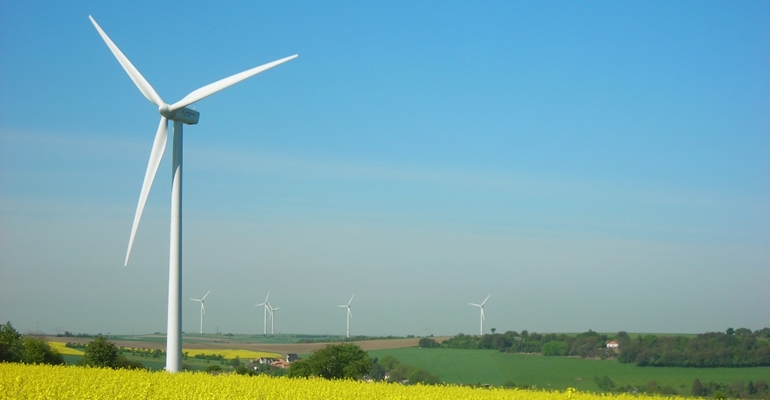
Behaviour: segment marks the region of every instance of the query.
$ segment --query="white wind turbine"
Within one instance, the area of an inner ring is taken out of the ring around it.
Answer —
[[[190,298],[190,300],[196,301],[200,303],[201,309],[200,330],[200,334],[203,334],[203,327],[205,312],[204,302],[206,297],[207,297],[210,292],[210,290],[202,297],[204,298],[198,299]]]
[[[133,223],[125,261],[127,265],[137,228],[151,187],[167,143],[169,119],[174,122],[173,139],[171,201],[171,215],[168,304],[167,347],[166,371],[177,372],[181,370],[182,349],[181,344],[181,314],[182,220],[182,132],[183,124],[193,125],[198,123],[200,112],[186,107],[226,88],[273,67],[296,58],[296,54],[238,73],[194,90],[177,102],[172,104],[166,103],[101,28],[91,16],[88,17],[117,60],[143,95],[158,107],[161,118],[154,140]]]
[[[272,311],[268,302],[268,300],[270,292],[269,291],[264,302],[259,304],[255,305],[255,307],[263,306],[264,308],[264,332],[263,330],[264,335],[266,335],[266,331],[267,315],[269,311],[271,318],[271,322],[272,320]]]
[[[269,309],[271,318],[271,335],[275,334],[274,333],[274,312],[280,309],[279,307],[273,308],[271,304],[268,301],[267,306]]]
[[[346,337],[349,338],[349,323],[350,319],[352,316],[350,305],[354,296],[354,294],[346,305],[339,305],[338,307],[347,309],[347,320]]]
[[[480,335],[483,335],[483,323],[485,319],[484,309],[484,305],[490,296],[489,294],[481,304],[469,303],[470,305],[475,306],[480,308]]]

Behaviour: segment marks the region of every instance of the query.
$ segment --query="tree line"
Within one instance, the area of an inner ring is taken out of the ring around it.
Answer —
[[[616,357],[614,352],[606,348],[606,342],[611,339],[605,334],[600,334],[591,330],[576,335],[558,334],[541,334],[525,330],[520,333],[513,331],[508,331],[502,334],[496,333],[479,336],[459,334],[440,343],[436,342],[433,338],[421,338],[417,345],[428,348],[479,349],[494,349],[502,352],[521,353],[534,353],[552,356],[574,356],[596,358]]]
[[[633,338],[623,331],[613,336],[598,333],[591,330],[575,335],[529,333],[526,329],[520,333],[509,331],[502,334],[493,333],[479,336],[459,334],[440,343],[429,337],[420,339],[419,346],[426,348],[483,349],[495,349],[502,352],[521,353],[534,353],[549,356],[576,356],[586,358],[615,358],[624,363],[633,363],[639,366],[680,367],[745,367],[770,366],[770,328],[764,328],[753,332],[747,328],[729,329],[724,332],[715,332],[700,334],[694,337],[675,336],[639,335]],[[618,349],[608,348],[606,343],[613,339],[619,343]]]
[[[770,328],[766,328],[753,332],[745,327],[735,330],[731,328],[724,332],[713,332],[700,334],[695,337],[673,336],[640,335],[633,339],[626,335],[619,335],[620,351],[617,359],[623,363],[634,363],[639,366],[711,368],[716,367],[749,367],[770,366]]]

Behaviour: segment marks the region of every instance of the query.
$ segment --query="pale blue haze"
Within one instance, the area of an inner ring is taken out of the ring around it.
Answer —
[[[162,163],[140,226],[128,268],[122,265],[138,196],[159,116],[123,71],[86,17],[91,14],[166,101],[172,103],[194,89],[231,74],[298,52],[300,57],[197,103],[201,124],[185,128],[183,298],[200,298],[208,289],[206,332],[262,332],[262,302],[268,290],[277,313],[276,332],[345,334],[345,311],[336,307],[354,295],[350,335],[456,334],[478,332],[478,309],[467,304],[487,297],[485,329],[549,332],[601,331],[694,332],[770,326],[770,29],[770,3],[764,1],[594,2],[79,2],[0,2],[0,321],[9,320],[21,330],[133,333],[165,331],[169,224],[170,150]],[[198,304],[185,299],[183,327],[188,333],[199,330]]]

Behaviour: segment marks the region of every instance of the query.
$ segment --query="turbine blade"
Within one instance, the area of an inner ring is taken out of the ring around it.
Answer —
[[[484,320],[485,320],[485,314],[483,310],[483,307],[481,310],[481,319]]]
[[[491,295],[492,294],[488,295],[485,299],[481,304],[483,306],[489,298]]]
[[[349,306],[345,305],[339,305],[338,308],[346,308]]]
[[[267,303],[270,293],[269,291],[266,297],[266,299],[264,303]]]
[[[177,102],[170,106],[170,110],[174,111],[196,102],[215,93],[242,81],[266,70],[298,57],[296,54],[232,75],[228,77],[212,83],[195,90]]]
[[[124,266],[127,266],[136,232],[143,212],[148,195],[164,152],[166,147],[168,134],[167,129],[167,119],[161,116],[160,123],[154,141],[151,152],[136,211],[133,223],[125,261]]]
[[[481,307],[481,305],[473,303],[468,303],[473,306]]]
[[[209,290],[206,294],[206,295],[205,294],[201,300],[205,300],[206,297],[207,297],[211,290]]]
[[[94,26],[113,54],[134,83],[137,87],[147,99],[159,107],[166,103],[161,98],[148,82],[133,65],[121,51],[112,41],[96,22],[93,17],[89,15],[89,18]]]
[[[351,296],[351,298],[348,303],[348,307],[350,305],[354,296],[355,295]]]
[[[350,318],[354,317],[352,316],[352,312],[350,308],[348,308],[348,314]]]
[[[205,307],[203,302],[201,302],[201,309],[204,316],[206,312],[205,311]]]

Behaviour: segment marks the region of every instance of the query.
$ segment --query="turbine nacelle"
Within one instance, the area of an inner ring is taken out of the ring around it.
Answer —
[[[196,125],[199,121],[199,117],[200,113],[193,109],[187,107],[183,107],[176,110],[172,110],[170,105],[166,104],[160,106],[158,112],[164,117],[169,120],[181,122],[188,125]]]

